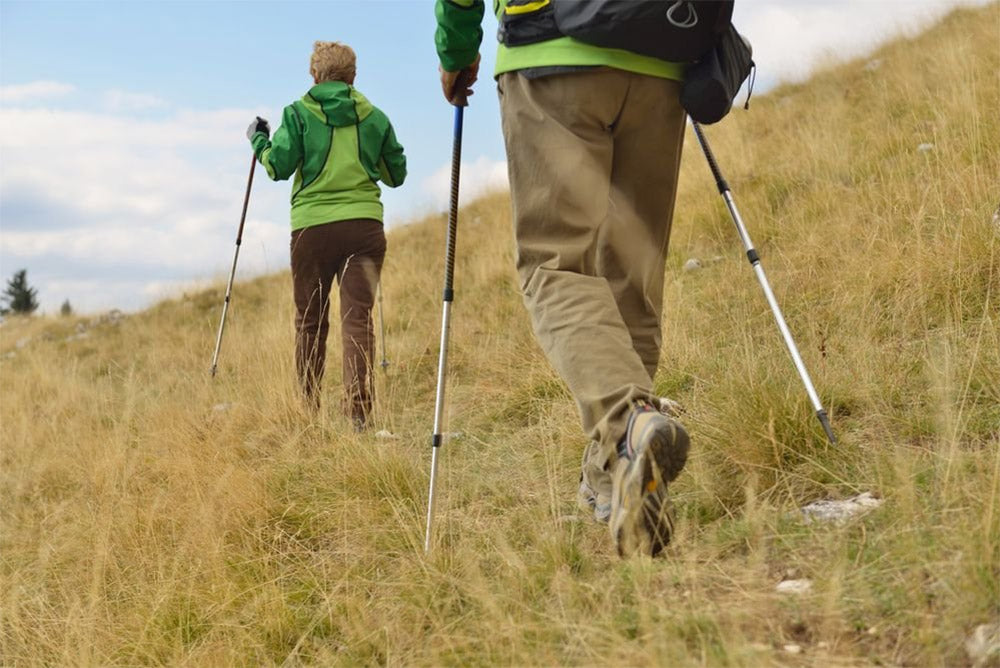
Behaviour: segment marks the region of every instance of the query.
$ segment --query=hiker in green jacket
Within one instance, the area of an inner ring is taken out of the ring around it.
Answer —
[[[291,267],[296,316],[296,368],[301,387],[308,404],[318,408],[329,324],[329,305],[335,278],[339,285],[343,352],[344,410],[358,432],[364,428],[372,411],[372,362],[374,354],[374,331],[371,312],[386,250],[379,180],[392,188],[402,184],[406,175],[406,159],[387,116],[353,87],[356,73],[355,51],[341,43],[316,41],[309,68],[315,84],[303,97],[284,108],[281,125],[270,139],[268,122],[258,117],[247,130],[255,155],[272,180],[285,180],[294,175],[291,198]]]
[[[684,66],[627,51],[593,46],[553,32],[549,0],[500,0],[493,3],[501,29],[495,72],[507,155],[519,279],[538,342],[575,397],[585,434],[592,440],[584,452],[578,500],[600,520],[608,523],[620,554],[657,554],[669,540],[672,527],[666,488],[686,464],[689,435],[653,391],[660,354],[664,269],[685,127],[685,114],[678,99]],[[444,95],[451,104],[466,105],[478,72],[483,0],[436,0],[436,43]]]

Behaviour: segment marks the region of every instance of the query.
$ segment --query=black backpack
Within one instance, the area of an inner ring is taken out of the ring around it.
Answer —
[[[554,22],[561,34],[598,46],[622,49],[672,62],[694,62],[716,45],[731,21],[734,2],[729,0],[551,0]]]
[[[620,49],[673,62],[691,63],[686,72],[680,102],[693,120],[707,124],[717,122],[729,112],[733,99],[754,65],[750,45],[735,29],[731,22],[734,0],[508,0],[500,17],[498,39],[507,46],[516,47],[566,36],[597,46]]]

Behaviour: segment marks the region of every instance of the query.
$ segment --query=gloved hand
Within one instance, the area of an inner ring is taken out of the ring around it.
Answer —
[[[456,106],[468,106],[468,97],[473,94],[472,86],[477,80],[480,61],[480,56],[478,53],[473,63],[459,71],[455,72],[446,71],[439,66],[442,88],[445,98],[452,104]]]
[[[247,130],[247,138],[252,140],[253,135],[258,132],[262,132],[269,137],[270,133],[270,127],[268,121],[258,116],[250,125]]]

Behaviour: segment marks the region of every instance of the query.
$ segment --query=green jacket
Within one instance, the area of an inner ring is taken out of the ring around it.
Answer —
[[[398,142],[388,118],[353,87],[343,82],[325,82],[314,86],[301,99],[284,108],[281,124],[270,140],[260,131],[251,137],[254,153],[272,180],[285,180],[294,175],[291,199],[291,226],[293,230],[343,220],[362,218],[382,221],[383,209],[380,199],[379,179],[391,188],[401,185],[406,177],[406,161],[402,146]]]
[[[498,46],[495,74],[532,67],[589,65],[609,67],[664,78],[683,80],[685,66],[623,50],[593,46],[568,37],[562,37],[529,45],[514,47]],[[471,64],[479,51],[483,33],[481,23],[485,8],[483,0],[436,0],[435,12],[438,26],[435,35],[435,42],[442,67],[448,71],[457,71]],[[493,8],[499,22],[509,0],[494,0]],[[537,0],[530,5],[543,6],[550,0]]]

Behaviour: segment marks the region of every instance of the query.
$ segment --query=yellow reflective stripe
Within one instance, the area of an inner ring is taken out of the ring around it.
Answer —
[[[530,13],[538,10],[549,4],[550,0],[534,0],[536,1],[526,3],[522,5],[512,5],[508,4],[505,8],[505,13],[515,15]]]

